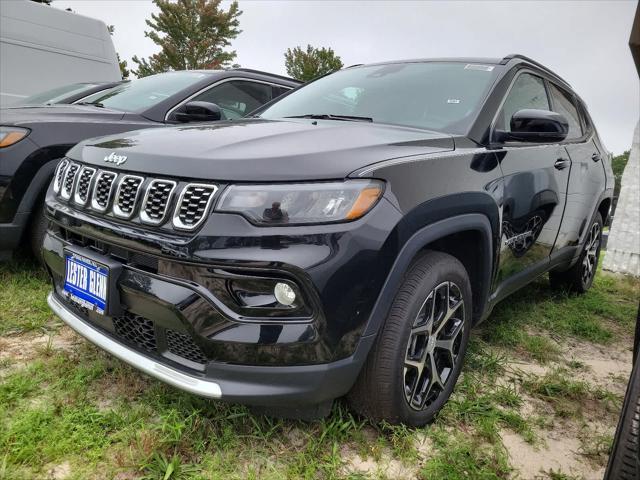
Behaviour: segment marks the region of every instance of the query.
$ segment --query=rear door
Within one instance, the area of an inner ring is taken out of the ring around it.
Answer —
[[[585,117],[581,117],[577,105],[577,101],[573,95],[552,82],[548,82],[548,87],[553,110],[563,115],[569,123],[569,133],[564,143],[567,152],[571,160],[571,173],[567,193],[567,201],[563,220],[553,252],[558,253],[581,244],[583,235],[587,230],[586,226],[597,207],[601,194],[605,189],[605,174],[602,163],[602,157],[606,153],[599,150],[594,140],[593,128]]]
[[[564,209],[571,162],[566,150],[562,144],[534,144],[523,142],[509,141],[497,152],[503,173],[502,232],[499,264],[494,286],[497,296],[503,296],[516,289],[529,279],[528,272],[546,267],[561,224]],[[552,110],[544,79],[532,72],[525,71],[518,74],[505,98],[493,128],[509,131],[511,116],[520,109],[531,109]]]

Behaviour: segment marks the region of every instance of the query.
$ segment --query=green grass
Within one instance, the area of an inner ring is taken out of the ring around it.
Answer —
[[[7,263],[0,263],[0,335],[42,329],[52,320],[53,316],[46,302],[46,296],[50,289],[46,274],[30,261],[22,260],[17,262]]]
[[[567,474],[560,471],[556,471],[552,469],[546,472],[545,472],[547,476],[550,480],[582,480],[582,477]]]
[[[480,335],[488,343],[518,351],[523,355],[542,363],[557,359],[559,352],[558,346],[549,338],[549,334],[556,338],[571,337],[599,344],[608,344],[633,335],[639,295],[638,282],[630,277],[620,277],[601,272],[597,275],[591,290],[587,295],[578,295],[563,291],[556,291],[551,288],[545,278],[541,278],[497,305],[491,316],[481,327]]]
[[[522,381],[522,387],[528,394],[550,403],[559,417],[582,417],[585,411],[598,418],[608,414],[619,412],[622,405],[622,396],[611,392],[599,386],[591,384],[583,380],[576,380],[568,370],[557,368],[542,376],[530,376]]]
[[[582,439],[580,453],[586,457],[596,465],[599,466],[606,466],[611,448],[613,443],[613,436],[609,434],[596,433],[594,434],[586,433]]]
[[[491,445],[472,439],[462,434],[449,434],[440,430],[435,429],[432,435],[435,445],[438,449],[438,453],[426,463],[421,472],[421,477],[426,480],[435,479],[446,479],[451,480],[474,479],[490,480],[510,478],[511,469],[506,452],[500,445]]]
[[[184,393],[148,378],[83,341],[62,350],[56,340],[61,323],[47,309],[45,298],[50,287],[47,280],[34,264],[24,261],[0,266],[0,343],[24,339],[26,348],[32,350],[26,361],[4,358],[0,363],[0,480],[44,478],[53,467],[69,465],[71,479],[102,478],[194,479],[317,479],[385,477],[385,462],[394,462],[420,478],[449,478],[506,479],[514,476],[500,433],[507,429],[538,446],[542,416],[524,414],[527,398],[533,397],[552,406],[556,414],[576,423],[585,412],[613,422],[620,396],[573,378],[573,372],[584,372],[586,366],[561,350],[562,340],[572,338],[603,344],[630,343],[639,282],[600,274],[591,293],[580,297],[550,290],[542,279],[501,304],[472,338],[464,373],[452,397],[433,424],[422,429],[374,424],[351,414],[343,401],[336,402],[329,418],[313,423],[279,420],[256,414],[246,407],[213,402]],[[523,357],[545,366],[557,360],[564,370],[553,369],[546,375],[507,380],[513,359]],[[586,462],[601,465],[610,439],[585,432],[581,452]],[[356,453],[364,460],[380,462],[376,474],[347,470],[347,458]],[[27,344],[32,336],[45,334],[54,340],[34,349]],[[417,441],[427,438],[427,454],[419,448]],[[547,474],[552,478],[565,478],[558,472]]]

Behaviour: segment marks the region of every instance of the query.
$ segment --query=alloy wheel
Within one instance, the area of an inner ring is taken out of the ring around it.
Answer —
[[[403,388],[406,401],[412,409],[420,411],[431,405],[445,388],[457,364],[461,360],[459,355],[465,326],[464,301],[460,288],[454,282],[443,282],[435,287],[428,295],[412,324],[406,351],[403,372]]]
[[[601,236],[601,229],[599,223],[594,223],[591,228],[586,243],[586,251],[582,263],[582,280],[585,285],[589,284],[593,277],[597,268],[598,252],[600,246]]]

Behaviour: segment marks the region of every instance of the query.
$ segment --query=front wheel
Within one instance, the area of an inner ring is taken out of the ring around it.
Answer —
[[[374,420],[420,426],[431,421],[450,396],[459,376],[468,343],[471,326],[471,288],[467,273],[463,265],[453,256],[439,252],[429,251],[414,261],[408,271],[392,306],[388,317],[349,397],[350,404],[357,412]]]
[[[600,253],[602,237],[603,220],[599,212],[597,213],[591,224],[584,243],[583,249],[577,262],[569,269],[563,272],[550,272],[549,277],[552,287],[566,288],[581,294],[589,290],[593,282],[597,269]]]

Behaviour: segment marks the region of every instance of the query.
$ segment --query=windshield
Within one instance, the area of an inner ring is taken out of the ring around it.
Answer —
[[[95,103],[110,109],[133,112],[140,112],[153,106],[207,77],[208,74],[188,71],[162,73],[142,78],[109,89],[84,98],[81,103]]]
[[[309,115],[323,115],[364,117],[374,122],[414,127],[451,133],[466,133],[495,77],[494,66],[451,62],[420,62],[379,65],[349,68],[319,79],[288,95],[259,114],[261,118],[273,119]]]
[[[27,105],[31,105],[54,104],[62,101],[70,96],[95,87],[98,84],[84,83],[76,83],[52,89],[30,96],[21,101],[22,104]]]

